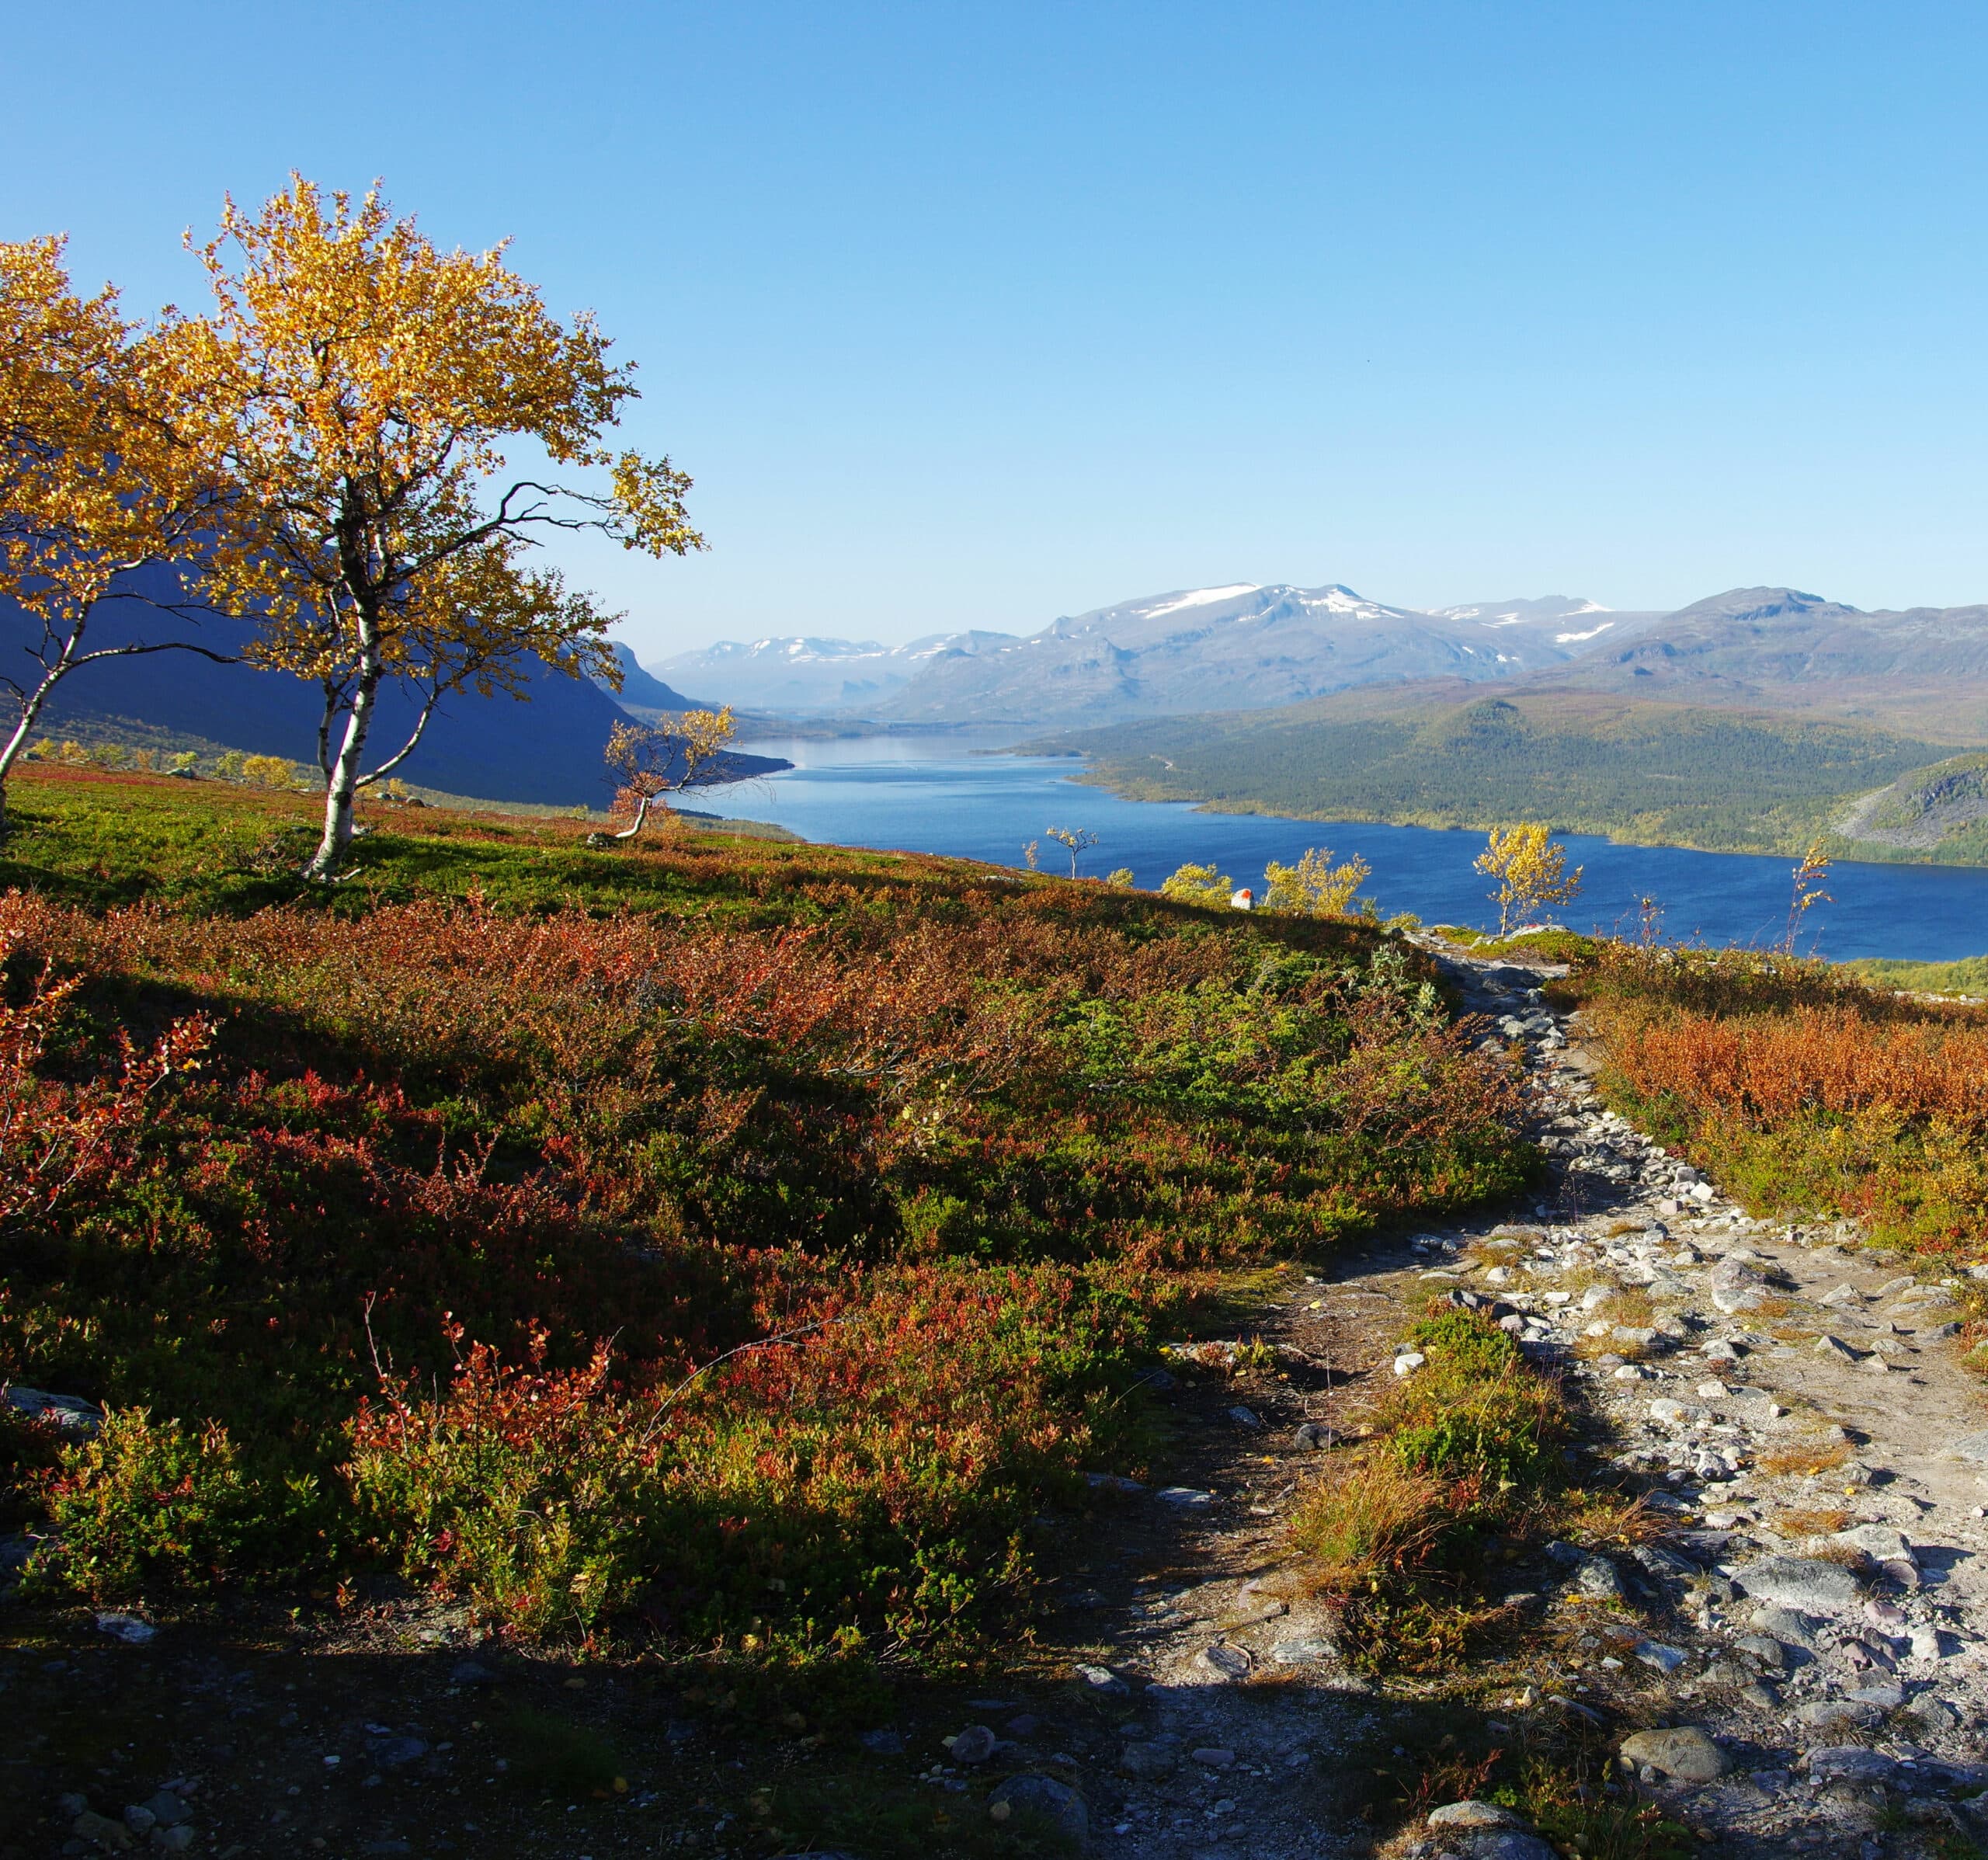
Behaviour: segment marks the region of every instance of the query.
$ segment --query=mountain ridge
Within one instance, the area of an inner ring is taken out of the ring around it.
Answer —
[[[1371,600],[1340,582],[1312,588],[1239,582],[1171,591],[1056,619],[1030,635],[981,632],[928,635],[902,648],[805,636],[725,644],[661,662],[661,673],[760,711],[932,725],[1011,722],[1078,728],[1204,711],[1274,709],[1370,685],[1413,688],[1444,681],[1608,692],[1739,707],[1785,710],[1889,725],[1968,741],[1988,738],[1988,605],[1865,610],[1788,586],[1731,589],[1669,612],[1613,610],[1585,597],[1550,595],[1416,610]],[[780,675],[728,693],[727,679],[744,665],[780,666]]]
[[[885,721],[1094,721],[1228,704],[1273,705],[1378,680],[1452,675],[1484,681],[1507,678],[1559,662],[1573,649],[1607,632],[1632,629],[1654,616],[1616,613],[1591,600],[1553,596],[1429,611],[1371,600],[1345,585],[1232,582],[1159,593],[1057,618],[1030,635],[976,631],[930,634],[900,647],[803,634],[728,642],[658,661],[656,675],[753,709],[808,714],[865,714]]]

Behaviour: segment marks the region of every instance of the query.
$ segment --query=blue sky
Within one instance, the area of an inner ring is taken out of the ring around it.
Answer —
[[[0,119],[0,237],[67,229],[82,278],[116,277],[135,306],[198,294],[179,231],[210,228],[223,190],[259,200],[294,166],[330,186],[374,177],[445,244],[515,238],[514,261],[561,311],[590,305],[643,371],[634,436],[690,469],[711,554],[685,565],[577,550],[571,565],[631,616],[626,634],[649,659],[717,638],[802,631],[898,639],[965,624],[1016,630],[1137,594],[1231,580],[1344,582],[1376,598],[1420,605],[1559,591],[1624,607],[1670,607],[1733,585],[1788,582],[1866,606],[1988,600],[1986,9],[1960,5],[1577,4],[1094,5],[73,5],[9,19],[9,109]]]

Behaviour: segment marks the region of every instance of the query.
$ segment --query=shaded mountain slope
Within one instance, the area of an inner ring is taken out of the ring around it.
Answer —
[[[642,668],[632,650],[625,642],[615,641],[613,648],[621,670],[622,682],[619,694],[609,690],[610,699],[629,711],[639,714],[648,712],[679,712],[693,708],[707,707],[701,701],[688,697]]]
[[[416,752],[396,771],[411,782],[453,793],[502,801],[604,805],[614,788],[601,754],[613,723],[629,715],[589,680],[568,678],[536,661],[526,687],[529,701],[461,692],[443,700]],[[313,763],[321,707],[315,687],[294,677],[238,664],[220,666],[189,652],[164,652],[86,665],[64,681],[43,717],[39,732],[58,736],[89,722],[115,736],[123,720],[134,720],[165,734]],[[106,607],[88,635],[92,647],[130,640],[195,639],[217,651],[237,652],[248,637],[245,625],[214,618],[192,627],[133,601]],[[373,739],[381,757],[404,741],[417,713],[414,701],[391,684],[383,690]],[[0,601],[0,663],[19,677],[24,644],[39,631],[13,603]],[[740,756],[741,777],[787,766],[776,759]]]

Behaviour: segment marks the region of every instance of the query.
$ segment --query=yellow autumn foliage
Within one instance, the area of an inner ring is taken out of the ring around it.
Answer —
[[[1580,893],[1583,867],[1566,871],[1565,848],[1551,840],[1551,828],[1545,823],[1532,822],[1491,829],[1485,850],[1475,861],[1475,868],[1497,881],[1497,888],[1489,895],[1500,908],[1501,936],[1509,933],[1544,906],[1569,902]]]
[[[1371,867],[1364,858],[1357,854],[1342,864],[1333,867],[1329,848],[1309,849],[1294,867],[1271,860],[1265,870],[1265,909],[1315,916],[1338,916],[1349,914],[1360,885],[1371,875]]]

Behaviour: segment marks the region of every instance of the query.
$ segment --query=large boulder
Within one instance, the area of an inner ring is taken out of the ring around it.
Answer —
[[[1743,1565],[1733,1573],[1733,1580],[1750,1598],[1821,1615],[1839,1615],[1857,1604],[1861,1594],[1854,1573],[1842,1564],[1817,1558],[1770,1555]]]
[[[990,1816],[1006,1824],[1032,1823],[1052,1830],[1065,1839],[1082,1844],[1089,1835],[1088,1811],[1083,1799],[1074,1789],[1054,1778],[1036,1772],[1024,1772],[1006,1779],[993,1791],[989,1799]]]
[[[1677,1780],[1695,1782],[1715,1782],[1729,1768],[1729,1759],[1705,1729],[1694,1725],[1632,1733],[1621,1746],[1621,1754],[1639,1768],[1647,1766]]]

